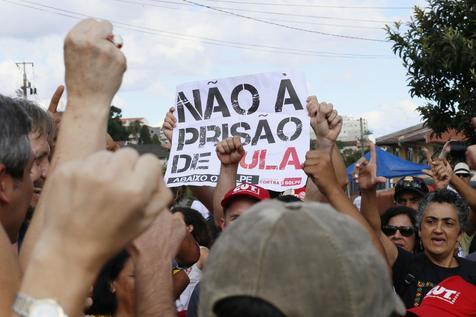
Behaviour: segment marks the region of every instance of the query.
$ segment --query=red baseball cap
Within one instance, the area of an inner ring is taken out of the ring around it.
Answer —
[[[441,282],[427,293],[419,307],[409,309],[407,316],[427,316],[450,317],[476,316],[476,286],[473,285],[467,282],[459,276],[453,276],[446,279]]]
[[[222,207],[226,208],[230,201],[238,197],[246,197],[258,200],[259,201],[271,198],[269,192],[265,189],[256,185],[247,183],[242,183],[229,191],[225,194],[224,198],[221,203]]]

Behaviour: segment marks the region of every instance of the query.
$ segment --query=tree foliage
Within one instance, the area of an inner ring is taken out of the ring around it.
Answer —
[[[407,70],[408,83],[411,96],[423,97],[428,103],[424,106],[418,107],[418,110],[428,126],[437,134],[445,132],[447,128],[453,128],[459,131],[463,131],[470,137],[471,131],[469,122],[472,116],[476,116],[476,0],[428,0],[428,5],[424,10],[415,6],[414,15],[409,23],[404,27],[399,23],[395,23],[394,27],[386,26],[388,37],[393,44],[393,50],[402,60]]]
[[[107,130],[112,139],[116,141],[124,141],[128,140],[129,133],[126,128],[123,124],[121,120],[122,116],[122,111],[119,107],[111,106],[109,117]]]

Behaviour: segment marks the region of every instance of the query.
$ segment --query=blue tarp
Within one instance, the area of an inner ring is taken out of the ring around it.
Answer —
[[[414,176],[422,174],[421,170],[431,168],[427,165],[422,165],[414,163],[410,161],[404,160],[377,147],[376,146],[377,166],[377,176],[383,176],[387,178],[401,177],[406,176]],[[354,163],[347,168],[347,173],[350,179],[352,179],[352,173],[356,164]],[[364,157],[368,160],[370,160],[370,152],[367,152]]]

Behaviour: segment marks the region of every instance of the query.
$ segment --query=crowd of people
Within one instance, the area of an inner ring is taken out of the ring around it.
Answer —
[[[476,191],[469,183],[476,167],[476,145],[468,146],[465,162],[457,162],[452,166],[444,156],[428,155],[429,170],[421,171],[425,176],[405,176],[396,182],[392,208],[379,210],[377,185],[387,180],[377,175],[376,147],[369,142],[370,159],[360,158],[351,177],[359,184],[361,200],[357,208],[345,191],[349,180],[336,142],[342,127],[342,118],[331,104],[319,102],[313,95],[306,100],[311,126],[316,135],[316,147],[307,152],[302,168],[308,177],[304,196],[286,192],[274,192],[249,183],[236,183],[238,166],[245,153],[239,136],[228,137],[216,144],[216,153],[221,164],[217,187],[190,186],[191,191],[206,212],[180,205],[164,181],[160,161],[151,154],[141,155],[129,148],[120,148],[107,134],[107,122],[112,99],[118,90],[127,67],[126,58],[114,40],[110,22],[88,19],[80,22],[67,35],[64,42],[65,86],[57,87],[47,112],[28,100],[0,96],[0,316],[112,316],[117,317],[146,316],[270,316],[476,316]],[[163,130],[171,143],[176,121],[172,107],[164,119]],[[65,88],[68,94],[66,111],[58,112],[57,107]],[[476,118],[468,118],[468,122],[476,130]]]

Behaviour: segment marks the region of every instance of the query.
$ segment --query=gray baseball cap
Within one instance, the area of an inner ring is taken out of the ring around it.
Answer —
[[[214,316],[213,307],[220,300],[234,296],[248,296],[260,298],[272,304],[288,317],[329,316],[381,317],[390,316],[394,313],[404,315],[405,307],[394,291],[387,266],[383,258],[372,245],[369,235],[360,225],[348,216],[340,214],[328,205],[317,203],[283,203],[272,199],[256,204],[223,232],[211,250],[201,283],[200,317]]]

